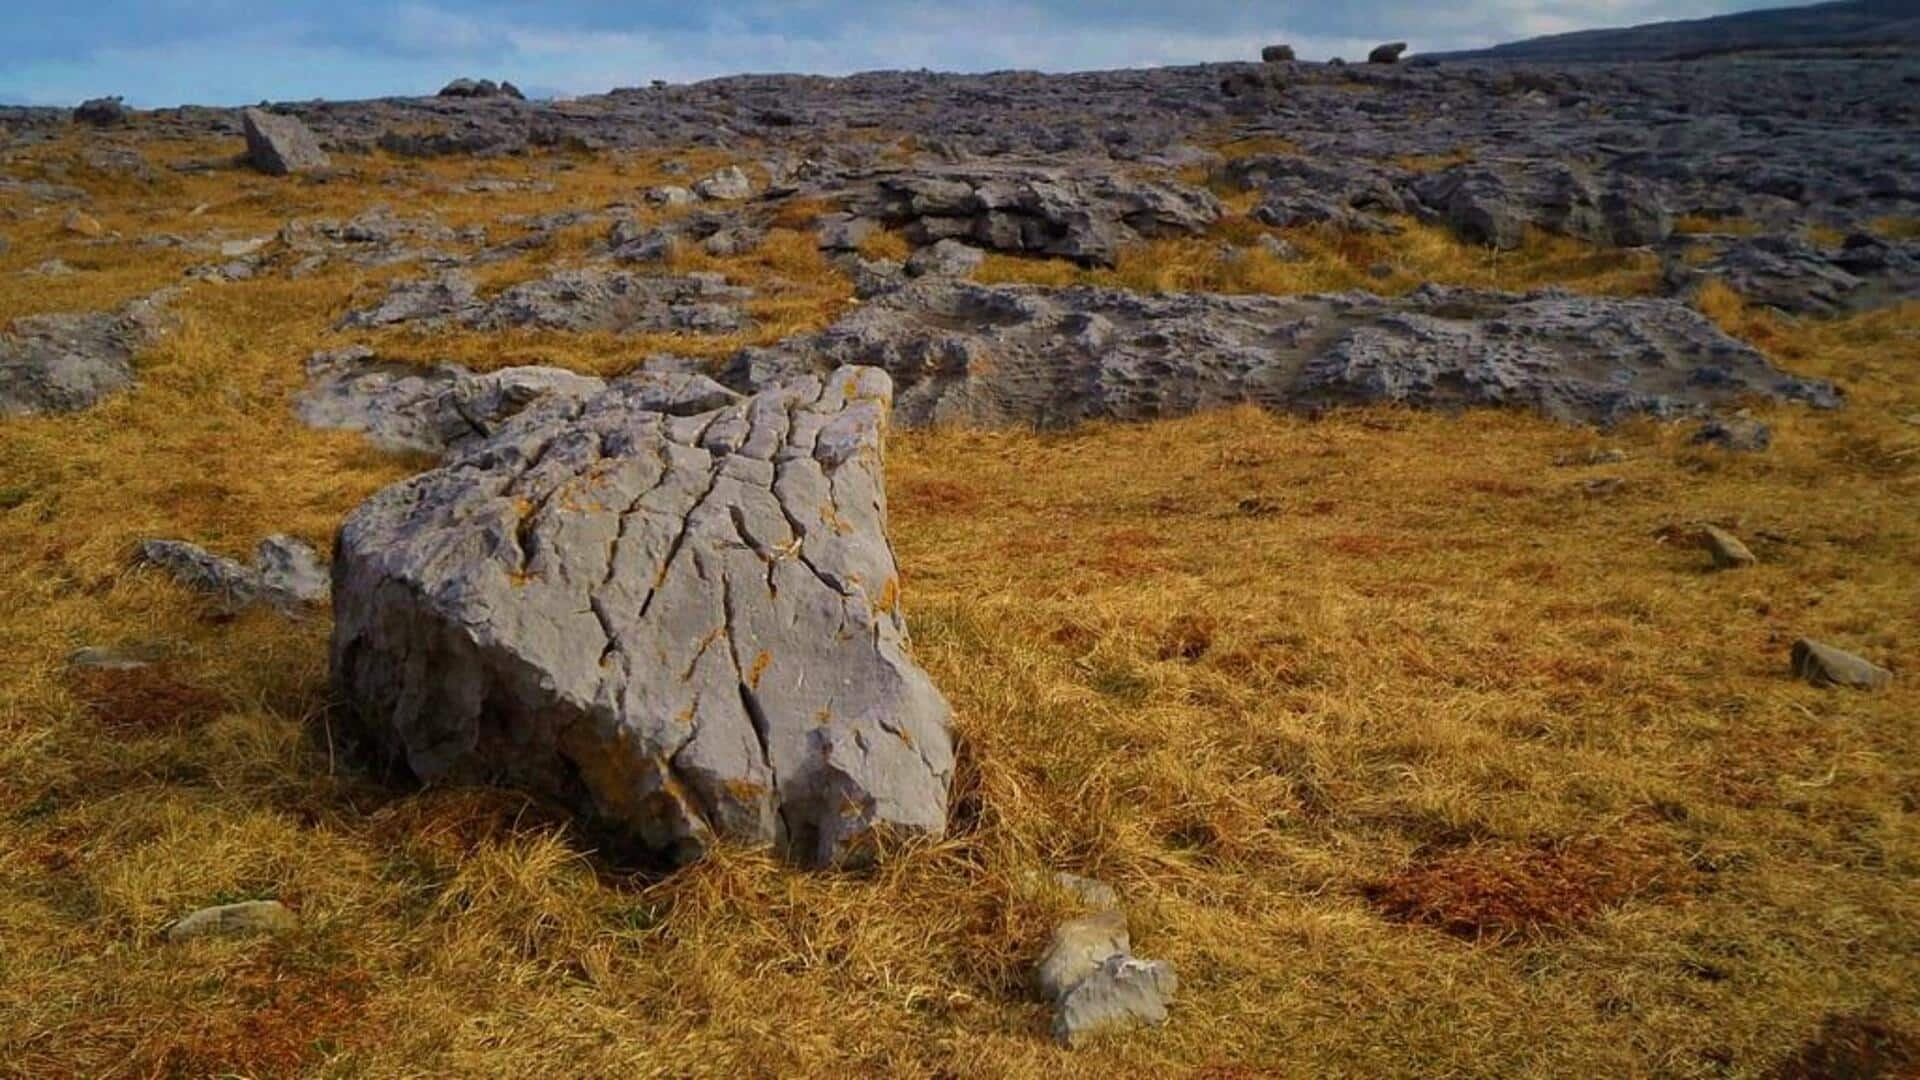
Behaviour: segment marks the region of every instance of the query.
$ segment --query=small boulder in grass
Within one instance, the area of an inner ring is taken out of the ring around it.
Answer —
[[[167,940],[176,942],[203,937],[231,937],[284,933],[297,927],[299,921],[293,911],[277,900],[254,900],[210,907],[194,912],[177,921],[166,930]]]
[[[1881,689],[1892,683],[1892,673],[1853,653],[1803,637],[1794,644],[1791,655],[1791,670],[1794,675],[1818,686],[1841,686],[1865,690]]]
[[[1165,962],[1139,959],[1124,953],[1108,957],[1101,966],[1067,993],[1059,1002],[1053,1027],[1054,1038],[1063,1045],[1073,1048],[1094,1035],[1141,1026],[1159,1026],[1167,1020],[1167,1006],[1178,989],[1178,980],[1172,967]]]
[[[1758,561],[1743,542],[1731,533],[1716,526],[1710,524],[1703,527],[1702,542],[1708,550],[1717,569],[1734,569],[1752,566]]]

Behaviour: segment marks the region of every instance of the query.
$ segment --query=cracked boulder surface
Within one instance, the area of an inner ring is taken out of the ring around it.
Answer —
[[[520,327],[567,331],[728,333],[746,328],[750,317],[737,305],[753,295],[750,289],[728,285],[723,275],[710,273],[664,276],[577,267],[509,287],[490,299],[482,299],[471,276],[453,270],[436,277],[395,282],[380,303],[350,312],[339,322],[339,329],[367,329],[406,324],[429,330],[456,327],[477,330],[497,330]]]
[[[1275,410],[1312,412],[1335,405],[1389,402],[1429,408],[1526,407],[1566,423],[1608,424],[1639,415],[1666,418],[1705,414],[1752,395],[1837,407],[1840,394],[1827,383],[1792,376],[1675,300],[1588,297],[1555,290],[1518,294],[1427,286],[1397,299],[1362,292],[1284,297],[1189,294],[1144,295],[1122,290],[921,281],[882,294],[814,337],[737,353],[720,378],[731,386],[763,386],[837,364],[865,364],[888,370],[897,384],[896,421],[913,427],[944,423],[1055,428],[1095,419],[1146,420],[1250,401]]]
[[[15,318],[8,331],[0,334],[0,417],[34,414],[75,412],[91,407],[106,396],[131,387],[135,381],[133,355],[156,339],[164,328],[164,306],[172,294],[167,290],[130,302],[114,312],[60,313]]]
[[[347,519],[335,543],[332,663],[336,692],[374,742],[424,782],[510,782],[574,805],[632,845],[677,864],[700,856],[717,838],[773,846],[805,865],[850,865],[872,859],[892,838],[942,834],[954,762],[946,701],[910,656],[888,531],[881,453],[892,388],[884,372],[850,366],[706,409],[646,374],[616,380],[588,398],[544,397],[448,464],[378,493]]]

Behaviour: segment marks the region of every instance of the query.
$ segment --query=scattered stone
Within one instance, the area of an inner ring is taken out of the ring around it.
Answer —
[[[984,262],[985,252],[952,239],[943,239],[916,252],[907,260],[904,269],[908,277],[967,277]]]
[[[1595,448],[1558,454],[1553,461],[1556,467],[1588,467],[1620,463],[1628,459],[1625,452],[1615,448]]]
[[[1396,64],[1409,45],[1405,42],[1393,42],[1376,46],[1368,53],[1368,64]]]
[[[133,356],[159,336],[165,326],[164,309],[173,292],[166,290],[129,303],[115,313],[48,314],[15,319],[8,333],[0,333],[0,417],[30,414],[72,412],[87,408],[107,396],[131,386],[135,380]]]
[[[236,611],[262,603],[290,616],[300,614],[304,608],[326,602],[329,594],[329,572],[309,545],[278,533],[259,542],[252,567],[210,553],[196,545],[182,541],[151,539],[140,541],[140,560],[168,571],[176,580],[192,589],[215,596],[227,611]]]
[[[698,201],[698,197],[690,188],[674,185],[667,185],[651,188],[645,195],[650,203],[667,206],[680,206],[691,205]]]
[[[1129,954],[1131,946],[1125,914],[1117,909],[1108,909],[1070,920],[1056,928],[1048,949],[1035,971],[1035,986],[1045,1000],[1058,1002],[1112,957]]]
[[[247,160],[254,168],[269,175],[282,176],[310,172],[330,166],[330,158],[320,147],[312,132],[296,117],[250,108],[242,111],[243,127],[247,144]]]
[[[253,900],[211,907],[191,913],[170,926],[166,931],[167,940],[174,942],[207,937],[232,937],[286,933],[298,927],[298,919],[293,911],[277,900]]]
[[[1715,567],[1721,569],[1732,569],[1752,566],[1758,561],[1742,541],[1727,531],[1708,523],[1702,530],[1703,542],[1710,553]]]
[[[1817,686],[1836,686],[1867,690],[1881,689],[1891,683],[1893,676],[1891,672],[1847,651],[1803,637],[1793,645],[1790,660],[1792,674]]]
[[[62,227],[67,233],[96,239],[104,234],[104,228],[98,220],[83,211],[76,208],[68,211],[63,220]]]
[[[752,182],[745,172],[737,166],[728,166],[695,183],[692,190],[701,198],[712,201],[735,201],[745,199],[752,194]]]
[[[824,215],[815,221],[815,229],[819,248],[828,251],[855,251],[868,239],[878,231],[879,225],[871,219],[842,213]]]
[[[892,837],[942,834],[953,767],[947,703],[909,656],[886,525],[880,452],[892,387],[879,371],[845,367],[824,378],[802,378],[698,416],[660,412],[659,376],[628,376],[585,401],[549,397],[535,403],[452,464],[381,491],[348,518],[337,539],[332,657],[335,689],[375,742],[424,782],[503,780],[571,803],[638,846],[676,863],[699,857],[718,837],[775,846],[804,864],[856,864],[881,854]]]
[[[1293,62],[1296,58],[1295,51],[1291,45],[1285,44],[1276,44],[1267,46],[1262,49],[1261,58],[1263,63],[1274,63]]]
[[[1169,1003],[1177,991],[1178,981],[1172,967],[1164,962],[1141,960],[1128,955],[1110,956],[1101,967],[1073,988],[1058,1004],[1052,1032],[1057,1042],[1068,1047],[1076,1047],[1092,1036],[1142,1025],[1159,1026],[1165,1023]]]
[[[87,99],[73,111],[73,122],[98,127],[114,126],[127,122],[129,114],[120,96]]]

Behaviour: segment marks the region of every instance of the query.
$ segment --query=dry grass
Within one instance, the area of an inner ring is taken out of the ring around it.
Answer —
[[[190,286],[174,333],[142,361],[141,387],[80,416],[0,423],[0,656],[0,1075],[290,1075],[1757,1075],[1814,1071],[1862,1047],[1900,1068],[1920,1006],[1920,605],[1920,469],[1918,304],[1831,323],[1781,321],[1709,289],[1702,307],[1800,372],[1840,379],[1853,403],[1839,415],[1769,408],[1774,450],[1730,457],[1651,424],[1600,435],[1497,412],[1449,418],[1379,408],[1309,421],[1239,409],[1159,424],[1047,434],[946,431],[897,434],[889,461],[894,532],[918,654],[955,703],[963,751],[952,836],[863,877],[802,873],[732,850],[660,882],[599,857],[548,810],[510,793],[390,790],[337,754],[325,717],[325,620],[222,619],[128,557],[137,536],[180,535],[235,554],[276,529],[322,543],[358,499],[416,467],[288,421],[302,359],[353,295],[382,275],[343,268],[305,279]],[[482,220],[483,200],[412,193],[383,179],[511,169],[554,179],[548,209],[627,191],[652,165],[537,157],[511,164],[352,162],[360,182],[283,185],[230,172],[103,194],[92,209],[113,230],[269,230],[288,214],[344,214],[373,199]],[[1070,901],[1027,884],[1041,865],[1102,876],[1126,896],[1141,952],[1175,962],[1184,984],[1170,1025],[1067,1055],[1046,1043],[1044,1008],[1025,997],[1026,971]],[[108,304],[178,277],[180,261],[123,244],[80,244],[24,209],[0,263],[0,314]],[[1311,267],[1240,287],[1343,288],[1373,260],[1403,251],[1400,273],[1482,283],[1481,257],[1420,230],[1395,242],[1320,237]],[[282,939],[164,943],[157,931],[185,910],[272,895],[300,910],[303,929]],[[1784,678],[1787,647],[1801,633],[1846,643],[1900,672],[1883,694],[1825,693]],[[787,280],[790,326],[830,319],[845,290],[785,240],[728,271]],[[1537,240],[1511,279],[1623,288],[1637,270]],[[1230,283],[1195,243],[1132,256],[1112,280],[1158,288]],[[104,685],[65,672],[72,647],[153,641],[173,645],[168,666]],[[1698,550],[1660,542],[1667,525],[1717,520],[1749,539],[1762,564],[1716,575]],[[638,346],[559,338],[494,347],[593,370],[619,370]],[[51,283],[13,273],[57,253],[98,268]],[[1553,468],[1554,458],[1606,445],[1628,452],[1621,464]],[[453,337],[410,344],[484,360],[486,343]],[[1603,498],[1582,489],[1597,476],[1623,481]]]

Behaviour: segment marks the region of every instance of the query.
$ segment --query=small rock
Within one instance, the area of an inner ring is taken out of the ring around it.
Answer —
[[[78,209],[73,209],[68,212],[63,221],[63,229],[68,233],[91,238],[100,237],[104,232],[104,228],[98,220]]]
[[[1771,444],[1771,430],[1765,423],[1749,418],[1735,416],[1726,418],[1711,418],[1702,423],[1691,438],[1695,445],[1710,445],[1733,451],[1756,452],[1766,450]]]
[[[1269,63],[1291,62],[1296,59],[1295,51],[1290,44],[1274,44],[1263,48],[1261,54],[1262,62]]]
[[[815,224],[818,246],[826,251],[854,251],[874,233],[879,226],[873,219],[846,214],[823,215]]]
[[[1758,561],[1742,541],[1730,533],[1716,526],[1709,524],[1703,527],[1703,542],[1709,551],[1716,568],[1728,569],[1752,566]]]
[[[1053,1025],[1054,1038],[1064,1046],[1076,1046],[1092,1035],[1141,1025],[1158,1026],[1166,1021],[1168,1004],[1177,991],[1178,980],[1171,966],[1163,962],[1142,960],[1126,955],[1109,956],[1098,969],[1078,984],[1060,1001]]]
[[[1554,465],[1558,467],[1584,467],[1619,463],[1626,460],[1627,455],[1619,449],[1605,448],[1566,452],[1554,457]]]
[[[1583,482],[1581,487],[1585,494],[1591,497],[1600,497],[1618,494],[1626,489],[1626,481],[1620,477],[1597,477]]]
[[[1407,42],[1392,42],[1377,46],[1368,54],[1368,64],[1392,64],[1397,63],[1401,55],[1408,47]]]
[[[1109,958],[1130,953],[1130,941],[1126,915],[1121,911],[1110,909],[1067,921],[1056,928],[1048,949],[1035,971],[1035,987],[1046,1000],[1058,1002],[1103,965]]]
[[[746,173],[737,166],[728,166],[697,182],[693,191],[705,200],[728,201],[746,199],[752,192],[752,183]]]
[[[985,256],[983,251],[952,239],[942,239],[915,252],[905,264],[905,273],[910,277],[964,277],[969,275],[983,263]]]
[[[330,158],[320,147],[314,135],[297,117],[271,113],[250,107],[242,112],[243,126],[248,148],[247,161],[258,170],[270,175],[283,176],[326,168],[330,165]]]
[[[291,616],[304,606],[323,603],[330,594],[330,574],[309,545],[285,535],[273,535],[260,542],[256,550],[254,567],[247,567],[231,559],[215,556],[199,547],[182,541],[150,539],[141,541],[139,552],[141,560],[169,571],[179,582],[197,590],[219,596],[231,611],[264,602]]]
[[[1793,645],[1791,655],[1791,670],[1794,675],[1818,686],[1841,686],[1867,690],[1883,688],[1892,681],[1892,673],[1855,654],[1803,637]]]
[[[690,205],[697,201],[697,197],[691,189],[677,185],[664,185],[649,189],[646,195],[648,201],[657,205],[672,206]]]
[[[168,941],[178,942],[194,938],[214,936],[226,937],[284,933],[297,927],[298,919],[295,913],[277,900],[254,900],[206,908],[185,916],[166,930]]]

